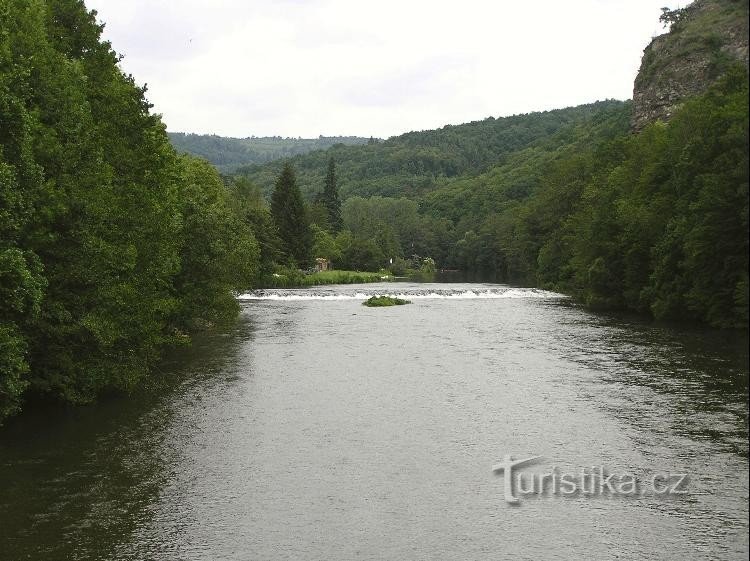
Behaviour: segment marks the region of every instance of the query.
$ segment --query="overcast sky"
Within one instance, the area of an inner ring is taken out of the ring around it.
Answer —
[[[171,130],[242,137],[272,135],[309,137],[343,135],[387,137],[412,130],[423,130],[480,119],[570,106],[607,98],[629,99],[642,51],[653,36],[663,32],[658,20],[663,5],[678,6],[667,0],[393,0],[86,0],[106,25],[105,36],[124,57],[122,68],[149,87],[148,97]]]

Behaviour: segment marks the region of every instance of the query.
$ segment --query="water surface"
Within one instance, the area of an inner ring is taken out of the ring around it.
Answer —
[[[243,296],[241,318],[232,332],[206,337],[168,361],[154,381],[131,400],[111,399],[96,406],[65,411],[36,410],[10,422],[0,433],[0,550],[4,559],[222,560],[229,559],[746,559],[748,550],[747,335],[658,325],[618,316],[590,314],[556,293],[486,284],[385,284],[258,292]],[[577,470],[587,466],[605,466],[614,472],[632,472],[645,481],[658,472],[690,474],[685,494],[670,496],[523,496],[518,507],[504,502],[503,479],[491,467],[506,456],[543,456],[537,469]],[[376,309],[360,306],[364,297],[383,293],[404,295],[412,305]]]

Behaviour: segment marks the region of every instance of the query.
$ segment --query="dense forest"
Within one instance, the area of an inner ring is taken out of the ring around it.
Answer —
[[[746,69],[737,64],[704,94],[687,101],[668,123],[657,121],[637,134],[630,134],[631,104],[610,101],[583,107],[495,120],[398,137],[375,146],[336,147],[323,154],[313,153],[291,160],[310,193],[318,192],[319,174],[326,172],[324,157],[335,157],[340,169],[344,231],[337,235],[367,248],[378,259],[429,256],[440,266],[490,274],[498,279],[546,287],[573,294],[590,307],[600,309],[630,309],[662,319],[698,321],[721,327],[747,327],[748,315],[748,85]],[[245,177],[264,187],[280,164],[247,169]],[[471,158],[494,141],[495,155]],[[441,152],[449,156],[429,159],[424,154]],[[310,194],[309,206],[316,209],[315,195]],[[335,245],[326,256],[337,258]],[[513,130],[504,144],[506,130]]]
[[[377,142],[375,139],[368,138],[339,136],[333,137],[320,136],[314,139],[273,137],[258,137],[234,138],[211,135],[189,134],[178,132],[168,132],[169,139],[178,152],[191,154],[209,160],[221,173],[230,173],[243,166],[254,164],[260,164],[317,150],[324,150],[338,144],[355,145]]]
[[[177,152],[160,118],[152,113],[144,89],[118,68],[119,57],[101,37],[102,28],[80,0],[0,0],[0,419],[17,412],[27,397],[84,403],[107,391],[128,391],[144,377],[169,346],[188,344],[194,331],[231,322],[237,312],[236,291],[283,282],[296,284],[317,258],[329,258],[338,269],[431,273],[436,266],[480,273],[502,280],[557,289],[596,309],[627,309],[669,320],[696,321],[723,328],[748,328],[748,67],[726,61],[710,88],[682,103],[667,122],[656,120],[632,133],[633,103],[608,100],[571,108],[480,121],[348,146],[343,143],[261,165],[244,166],[224,177],[205,159]],[[240,162],[218,144],[211,159],[222,166]]]
[[[407,133],[384,141],[360,146],[335,146],[325,152],[317,151],[291,160],[299,175],[303,193],[309,197],[322,189],[326,172],[326,163],[332,156],[337,162],[342,196],[416,196],[462,176],[473,176],[487,170],[512,154],[550,141],[565,144],[565,134],[578,124],[589,122],[604,111],[623,106],[620,101],[604,101],[583,106],[495,119],[491,117],[481,121],[458,125],[449,125],[437,130]],[[238,169],[237,174],[247,177],[262,188],[264,193],[269,193],[285,161],[276,161],[265,165],[245,166]]]
[[[230,321],[239,309],[231,291],[251,286],[258,273],[260,247],[231,192],[208,161],[175,154],[160,118],[150,113],[144,90],[118,68],[118,55],[100,38],[101,28],[80,0],[0,0],[0,419],[18,411],[26,394],[78,403],[89,401],[102,391],[130,389],[147,373],[167,345],[185,344],[193,330]]]

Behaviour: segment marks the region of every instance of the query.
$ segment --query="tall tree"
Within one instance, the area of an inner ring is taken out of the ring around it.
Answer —
[[[281,262],[283,253],[281,240],[278,235],[274,221],[267,203],[258,187],[242,176],[235,176],[228,184],[231,196],[230,200],[236,214],[248,225],[259,247],[259,261],[256,281],[272,274],[277,264]]]
[[[342,229],[341,203],[338,192],[335,164],[334,158],[329,158],[328,167],[325,182],[322,201],[328,213],[329,222],[331,229],[334,233],[338,232]]]
[[[254,275],[258,251],[249,227],[235,213],[221,180],[209,165],[176,156],[158,115],[152,115],[144,90],[118,68],[118,56],[101,37],[102,27],[81,0],[0,0],[0,419],[19,410],[27,391],[71,402],[88,402],[104,391],[130,389],[147,374],[165,346],[185,339],[186,330],[230,319],[237,306],[231,292],[246,288]]]
[[[181,269],[175,280],[175,289],[181,296],[175,319],[178,326],[189,331],[197,328],[226,324],[235,318],[239,307],[232,291],[249,289],[258,272],[259,248],[248,223],[231,206],[230,194],[216,169],[205,160],[183,154],[180,158],[180,200],[182,208],[181,249],[180,257]]]
[[[290,164],[285,164],[275,186],[271,201],[271,212],[286,255],[299,267],[306,267],[311,263],[312,235],[304,203],[297,184],[294,170]]]

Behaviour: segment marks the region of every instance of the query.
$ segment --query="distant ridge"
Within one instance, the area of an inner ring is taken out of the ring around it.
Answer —
[[[168,135],[171,142],[178,151],[205,158],[223,173],[231,173],[241,166],[266,163],[275,160],[301,155],[316,150],[323,150],[338,144],[347,145],[358,145],[373,141],[376,139],[349,136],[319,137],[314,139],[292,138],[285,138],[278,136],[237,138],[176,132],[169,132]]]
[[[291,158],[303,194],[311,199],[322,190],[327,159],[333,157],[336,161],[341,193],[344,199],[353,196],[377,196],[417,198],[460,178],[475,177],[525,151],[552,152],[561,146],[568,144],[577,127],[588,128],[614,114],[629,114],[629,104],[615,100],[605,100],[578,106],[482,120],[456,125],[447,125],[437,129],[410,132],[381,141],[355,146],[338,145],[325,152],[311,152]],[[282,161],[270,161],[265,163],[238,167],[236,173],[247,177],[269,195],[281,170]]]

